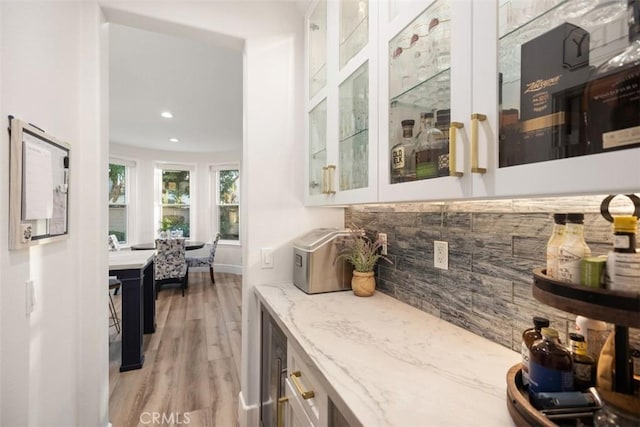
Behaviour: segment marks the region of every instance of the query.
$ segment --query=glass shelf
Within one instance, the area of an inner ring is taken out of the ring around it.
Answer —
[[[422,90],[426,90],[430,87],[436,86],[440,87],[445,86],[448,90],[450,86],[450,68],[446,68],[445,70],[440,71],[436,74],[423,81],[418,82],[414,85],[408,88],[399,94],[391,98],[391,102],[395,101],[409,104],[409,103],[423,107],[426,107],[427,105],[408,101],[408,98],[415,95]],[[416,98],[416,100],[420,100],[420,98]],[[447,106],[449,102],[447,98]]]
[[[365,129],[341,141],[340,142],[340,155],[339,162],[340,180],[339,189],[342,191],[368,187],[368,138],[369,140],[368,130]]]
[[[368,164],[369,154],[368,150],[369,142],[368,126],[369,100],[369,81],[368,62],[366,62],[351,75],[339,86],[339,107],[340,121],[338,152],[339,158],[339,187],[341,191],[368,187]]]
[[[369,23],[368,15],[369,9],[368,0],[342,0],[340,11],[340,45],[339,49],[340,65],[340,69],[364,47],[368,42]]]
[[[339,140],[341,143],[353,138],[357,137],[359,135],[364,132],[368,132],[368,129],[364,128],[366,129],[359,130],[356,132],[350,135],[348,135],[344,137]]]

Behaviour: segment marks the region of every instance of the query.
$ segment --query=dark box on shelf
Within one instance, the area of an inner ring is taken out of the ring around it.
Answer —
[[[524,163],[536,162],[579,155],[584,148],[584,136],[581,99],[589,74],[589,33],[578,26],[568,23],[564,23],[559,26],[523,44],[521,50],[520,129]]]

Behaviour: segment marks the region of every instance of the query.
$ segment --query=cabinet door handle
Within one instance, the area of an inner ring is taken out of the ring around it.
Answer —
[[[449,139],[449,166],[450,176],[460,177],[463,176],[463,172],[457,172],[457,161],[456,157],[457,149],[457,129],[460,129],[464,127],[463,123],[459,122],[450,122]]]
[[[486,168],[479,167],[478,152],[478,121],[485,121],[487,117],[483,114],[475,113],[471,115],[471,173],[486,173]]]
[[[280,397],[277,401],[277,408],[276,421],[277,427],[284,427],[284,404],[288,402],[288,397],[284,396]]]
[[[328,188],[327,193],[330,194],[334,194],[337,192],[334,188],[334,179],[336,167],[335,165],[328,165],[327,167],[328,173],[327,171],[328,177]]]
[[[290,374],[293,383],[301,397],[306,400],[315,397],[315,394],[313,390],[304,391],[301,384],[300,384],[298,380],[301,376],[302,375],[300,371],[295,371]]]
[[[322,169],[321,191],[322,194],[328,194],[328,167],[324,166]]]

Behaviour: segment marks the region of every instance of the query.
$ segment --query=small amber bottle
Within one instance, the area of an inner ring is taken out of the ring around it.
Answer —
[[[522,335],[521,353],[522,357],[522,377],[523,385],[528,385],[529,381],[529,370],[530,350],[534,342],[542,338],[541,329],[544,327],[548,327],[550,323],[548,319],[535,316],[533,320],[534,327],[525,330]]]
[[[575,333],[570,333],[570,342],[573,361],[574,389],[580,391],[585,391],[590,387],[595,386],[596,378],[596,363],[594,358],[587,353],[587,346],[583,335]]]

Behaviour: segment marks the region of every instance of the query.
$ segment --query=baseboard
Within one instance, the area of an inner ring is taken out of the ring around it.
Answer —
[[[259,427],[259,409],[258,405],[253,405],[247,406],[245,403],[242,392],[240,392],[238,402],[238,423],[239,427]]]
[[[242,275],[242,266],[226,264],[214,264],[214,272],[234,274]],[[195,272],[209,272],[209,267],[190,267],[188,271]]]

